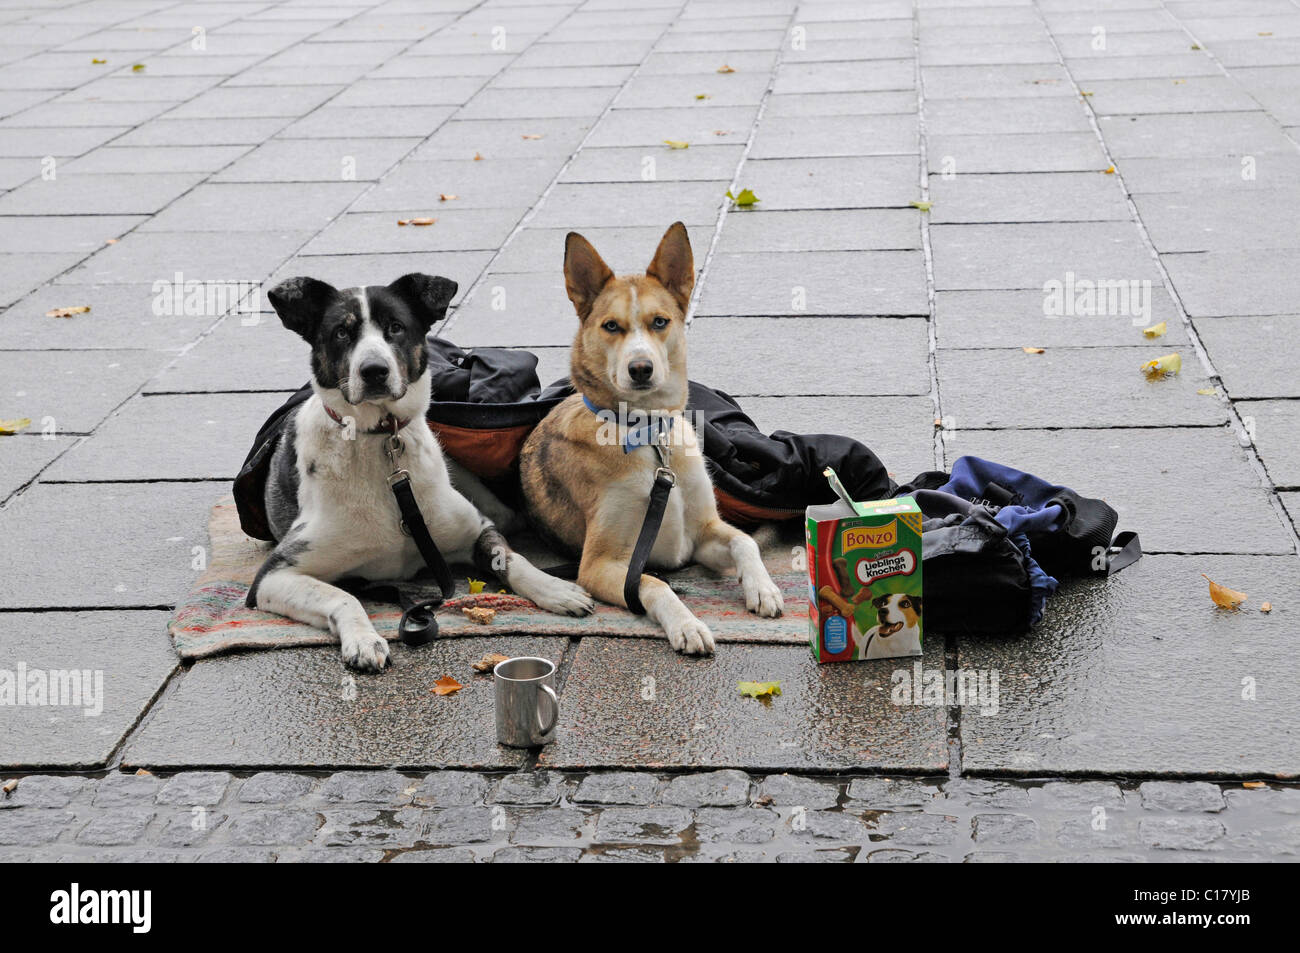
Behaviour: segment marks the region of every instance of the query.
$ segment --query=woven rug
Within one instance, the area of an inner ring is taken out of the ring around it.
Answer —
[[[270,544],[248,538],[241,530],[232,497],[216,503],[209,520],[210,562],[194,588],[176,608],[168,627],[181,658],[196,659],[235,650],[336,644],[329,632],[280,616],[245,607],[244,602],[250,583],[269,552]],[[785,615],[777,619],[761,619],[747,612],[737,579],[694,566],[666,577],[683,602],[709,627],[717,641],[805,645],[808,638],[808,584],[805,570],[792,568],[795,552],[803,548],[775,543],[763,551],[767,567],[785,598]],[[548,613],[521,597],[499,591],[496,581],[489,578],[483,592],[468,596],[468,577],[481,575],[469,567],[454,567],[458,594],[438,610],[440,637],[517,634],[530,635],[634,637],[663,637],[658,625],[619,608],[599,603],[595,614],[574,618]],[[393,604],[363,602],[377,631],[386,638],[394,639],[402,611]],[[569,560],[529,544],[523,539],[517,548],[538,566],[555,565]],[[487,626],[470,621],[460,609],[482,605],[497,610],[493,621]],[[404,590],[417,600],[437,595],[436,585],[403,584]]]

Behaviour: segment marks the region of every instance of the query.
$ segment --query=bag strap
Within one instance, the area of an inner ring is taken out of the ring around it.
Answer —
[[[627,609],[638,615],[645,615],[646,611],[639,597],[640,580],[651,553],[661,525],[670,493],[675,484],[675,474],[665,466],[661,466],[656,472],[654,484],[649,497],[646,514],[629,562],[623,593]]]
[[[1102,575],[1111,576],[1116,574],[1139,559],[1142,555],[1141,544],[1137,533],[1132,531],[1124,531],[1117,534],[1112,541],[1107,553],[1106,566]]]

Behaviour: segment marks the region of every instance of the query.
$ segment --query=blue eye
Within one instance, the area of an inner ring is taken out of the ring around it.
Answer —
[[[618,333],[621,329],[621,328],[617,321],[609,320],[602,325],[603,329],[611,333]]]
[[[657,316],[653,319],[652,326],[654,330],[661,330],[667,327],[670,321],[664,316]]]
[[[349,329],[345,326],[340,326],[335,333],[335,338],[340,341],[348,341],[350,337]]]

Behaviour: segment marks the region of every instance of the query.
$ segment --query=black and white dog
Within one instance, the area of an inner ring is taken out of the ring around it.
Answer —
[[[389,285],[339,290],[320,280],[302,277],[283,281],[268,296],[284,326],[310,342],[314,393],[289,420],[272,461],[266,491],[266,513],[277,544],[257,574],[246,599],[248,605],[329,630],[339,641],[344,662],[360,670],[381,670],[389,661],[389,650],[356,597],[330,583],[346,577],[386,580],[409,578],[425,565],[414,541],[402,531],[401,518],[388,479],[394,468],[385,451],[386,440],[396,431],[404,448],[397,465],[409,473],[410,483],[432,539],[450,562],[469,562],[505,581],[514,591],[552,612],[584,616],[594,609],[593,599],[579,586],[544,573],[510,549],[497,528],[454,486],[441,448],[424,420],[431,392],[425,347],[426,332],[444,316],[458,285],[447,278],[410,273]]]

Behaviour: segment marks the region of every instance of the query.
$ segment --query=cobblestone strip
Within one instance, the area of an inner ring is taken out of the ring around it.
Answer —
[[[533,770],[499,777],[455,770],[415,776],[389,771],[337,773],[327,776],[268,771],[241,778],[221,771],[190,771],[168,776],[113,774],[100,778],[41,775],[22,776],[0,802],[0,861],[335,862],[1005,862],[1009,861],[1300,860],[1300,787],[1276,784],[1253,788],[1200,781],[1058,781],[1015,783],[990,780],[760,775],[724,770],[674,776],[621,772],[575,775]]]

